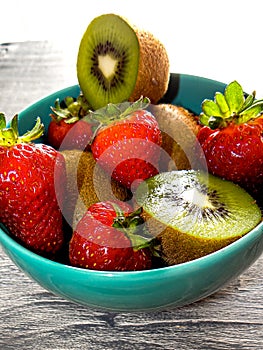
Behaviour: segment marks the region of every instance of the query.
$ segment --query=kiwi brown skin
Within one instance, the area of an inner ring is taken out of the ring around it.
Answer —
[[[151,106],[151,110],[155,117],[162,133],[162,149],[166,151],[161,153],[160,162],[160,171],[182,170],[191,169],[196,167],[197,158],[196,151],[196,137],[201,127],[198,121],[198,117],[183,107],[165,103]],[[165,153],[168,153],[168,158]]]
[[[142,216],[147,223],[148,230],[154,235],[154,232],[162,232],[157,235],[157,239],[160,243],[160,256],[165,262],[168,266],[187,262],[192,260],[197,259],[214,252],[232,243],[242,237],[242,235],[227,238],[223,239],[216,239],[200,238],[188,235],[168,226],[160,224],[159,220],[156,220],[145,211],[143,211]]]
[[[66,167],[66,191],[65,198],[63,206],[63,215],[70,226],[72,224],[73,216],[78,196],[79,190],[81,189],[85,176],[86,172],[89,167],[90,160],[91,156],[91,152],[83,152],[80,150],[76,150],[64,150],[60,153],[64,156]]]
[[[93,204],[100,201],[111,200],[128,201],[131,197],[131,192],[125,187],[118,182],[111,178],[96,162],[91,152],[87,152],[87,162],[85,170],[85,174],[80,188],[79,193],[74,210],[72,225],[74,229],[77,224],[84,214],[89,207]]]
[[[92,151],[70,150],[65,150],[61,152],[65,158],[67,178],[67,184],[63,210],[63,214],[68,224],[74,227],[90,205],[100,201],[103,195],[107,193],[106,188],[109,184],[109,177],[99,166],[96,162],[91,152]],[[111,178],[110,182],[113,198],[124,201],[130,198],[130,191]]]
[[[132,102],[138,100],[141,96],[145,96],[149,98],[152,104],[156,104],[165,94],[168,88],[170,73],[170,65],[167,51],[163,44],[150,32],[134,27],[135,32],[139,41],[140,51],[138,73],[136,83],[133,91],[128,100]]]

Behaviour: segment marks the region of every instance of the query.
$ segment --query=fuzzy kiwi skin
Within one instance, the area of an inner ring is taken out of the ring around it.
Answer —
[[[87,162],[84,176],[74,210],[72,226],[75,228],[77,224],[84,214],[89,207],[93,204],[100,201],[110,200],[114,200],[125,201],[131,198],[131,194],[129,190],[125,187],[110,177],[96,162],[91,152],[87,152]]]
[[[90,152],[83,152],[80,150],[64,150],[60,152],[64,156],[66,167],[66,191],[64,203],[63,208],[63,215],[66,219],[69,224],[72,225],[73,216],[78,196],[79,190],[81,189],[85,176],[86,172],[89,167],[90,160],[91,156],[90,157]]]
[[[156,104],[164,95],[167,90],[170,76],[170,67],[168,54],[164,46],[152,33],[133,27],[137,36],[139,42],[140,50],[138,73],[136,83],[133,91],[129,99],[132,102],[138,100],[141,96],[145,96],[149,98],[152,104]]]
[[[159,104],[150,108],[155,117],[162,133],[162,148],[170,156],[168,157],[163,151],[160,158],[160,171],[182,170],[191,169],[196,166],[197,157],[196,154],[196,137],[201,127],[198,122],[198,117],[183,107],[170,104]]]
[[[65,159],[67,175],[67,183],[65,201],[63,210],[63,214],[69,224],[74,227],[90,205],[99,201],[104,194],[108,179],[108,175],[97,165],[95,159],[90,151],[72,150],[66,150],[61,152]],[[111,186],[113,197],[122,201],[127,200],[130,196],[129,190],[114,180],[111,180]],[[98,183],[94,184],[93,179]],[[94,171],[96,175],[94,178]]]
[[[171,227],[163,225],[157,220],[152,217],[145,211],[143,211],[142,216],[147,222],[147,227],[149,231],[154,235],[157,229],[161,233],[156,236],[157,239],[160,243],[160,252],[161,257],[165,262],[169,266],[173,265],[187,262],[192,260],[197,259],[214,252],[232,243],[242,237],[242,235],[218,240],[214,239],[200,238],[188,235],[185,234]]]

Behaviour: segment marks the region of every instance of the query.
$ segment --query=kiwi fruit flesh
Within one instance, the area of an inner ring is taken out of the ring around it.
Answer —
[[[167,265],[172,265],[182,263],[201,257],[222,248],[238,239],[253,229],[261,220],[261,211],[253,198],[244,190],[236,184],[197,170],[181,170],[161,173],[141,183],[135,193],[137,205],[143,207],[143,214],[149,232],[160,240],[162,256]]]
[[[200,162],[200,157],[197,157],[196,146],[196,136],[200,128],[197,116],[183,107],[170,104],[164,104],[152,105],[151,107],[151,111],[154,115],[159,125],[159,127],[162,133],[162,149],[166,152],[161,152],[160,161],[160,171],[183,170],[194,168],[201,168],[201,166],[197,163]]]
[[[120,103],[127,100],[134,101],[143,95],[149,98],[153,104],[162,97],[168,88],[169,74],[169,62],[167,53],[163,45],[149,33],[149,35],[135,28],[120,16],[113,14],[104,14],[93,19],[87,28],[80,42],[77,60],[77,75],[80,87],[84,95],[88,102],[94,110],[101,108],[110,103]]]

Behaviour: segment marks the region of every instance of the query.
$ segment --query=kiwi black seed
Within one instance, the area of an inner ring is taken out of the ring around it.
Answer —
[[[197,170],[182,170],[161,173],[140,184],[135,194],[137,204],[143,208],[143,215],[150,233],[160,239],[163,259],[170,265],[186,262],[203,256],[222,248],[238,239],[253,229],[261,220],[261,211],[255,201],[245,190],[231,182]]]
[[[120,103],[126,100],[134,101],[143,95],[146,96],[154,103],[162,97],[167,90],[169,78],[169,65],[168,56],[164,47],[160,42],[151,35],[143,35],[142,32],[132,27],[128,22],[118,15],[112,14],[104,14],[93,19],[89,25],[81,40],[78,53],[77,64],[77,74],[80,87],[86,99],[94,110],[99,109],[109,103]]]

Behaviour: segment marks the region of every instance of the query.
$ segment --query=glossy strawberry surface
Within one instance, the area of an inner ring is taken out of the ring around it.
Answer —
[[[121,271],[142,270],[151,268],[152,261],[151,258],[151,252],[149,248],[139,248],[133,247],[130,238],[121,230],[113,227],[115,221],[117,217],[116,211],[111,202],[100,202],[92,205],[80,221],[76,228],[71,239],[69,253],[70,261],[73,266],[104,271]],[[133,210],[129,205],[121,202],[117,204],[125,217]]]
[[[263,186],[263,117],[262,117],[254,121],[239,125],[231,124],[227,127],[221,130],[210,131],[209,136],[205,139],[203,139],[203,133],[207,134],[206,127],[199,132],[198,139],[199,139],[206,158],[208,169],[211,173],[240,184],[248,189],[255,191],[260,189],[257,187]]]
[[[198,133],[197,138],[202,148],[207,163],[208,171],[215,175],[239,184],[259,199],[263,193],[263,120],[263,100],[255,100],[255,92],[245,98],[241,86],[235,81],[226,87],[225,94],[216,93],[214,101],[206,100],[203,103],[203,112],[200,116],[200,120],[204,125]]]
[[[125,118],[120,120],[116,120],[107,126],[101,128],[98,132],[91,146],[92,151],[95,159],[110,173],[113,178],[129,188],[135,180],[142,180],[158,174],[158,162],[160,154],[161,134],[157,121],[151,113],[145,110],[139,110],[129,115]]]
[[[63,197],[63,178],[65,178],[64,167],[64,161],[61,155],[51,147],[43,144],[25,143],[20,143],[10,147],[0,146],[0,220],[10,231],[14,235],[28,247],[40,253],[54,253],[59,250],[63,243],[62,216],[58,201],[62,201]],[[56,168],[56,175],[61,182],[61,189],[59,184],[55,190],[54,183],[55,179],[55,166]]]
[[[64,150],[67,149],[75,149],[84,150],[89,147],[89,144],[91,140],[93,132],[91,124],[88,123],[82,120],[79,120],[73,123],[68,123],[64,120],[57,121],[53,120],[49,123],[48,132],[48,143],[56,149]]]
[[[82,119],[89,114],[90,107],[81,93],[76,99],[70,96],[66,97],[61,103],[58,98],[51,108],[52,112],[50,116],[51,120],[47,131],[48,143],[56,149],[77,149],[84,150],[87,146],[88,148],[93,134],[92,124]]]

